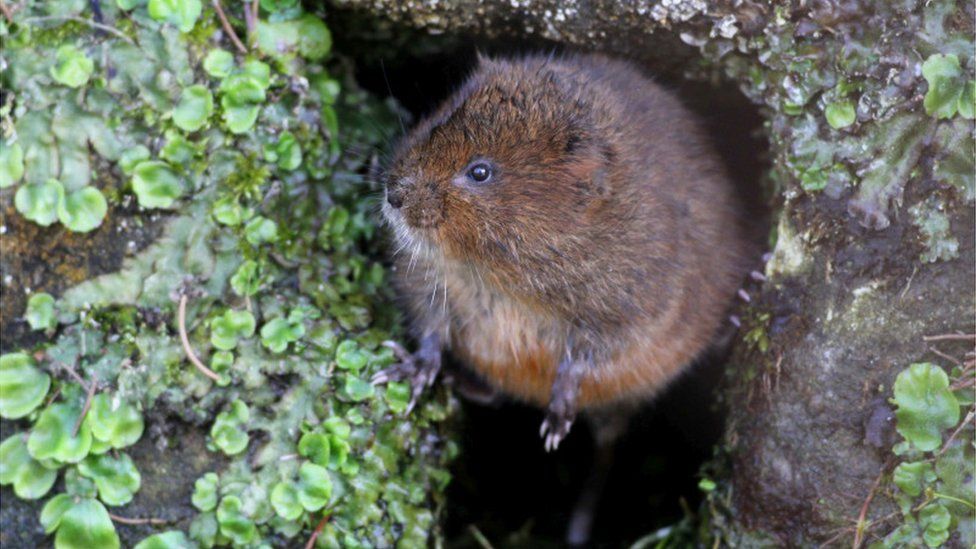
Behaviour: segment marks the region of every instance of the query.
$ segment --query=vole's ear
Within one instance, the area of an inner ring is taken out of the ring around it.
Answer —
[[[609,144],[582,133],[571,131],[568,136],[564,149],[565,153],[570,156],[569,172],[574,180],[581,183],[595,197],[605,197],[608,191],[606,182],[613,159],[614,154]]]
[[[495,65],[497,62],[493,59],[486,53],[478,49],[476,52],[476,56],[477,64],[479,68],[488,68]]]

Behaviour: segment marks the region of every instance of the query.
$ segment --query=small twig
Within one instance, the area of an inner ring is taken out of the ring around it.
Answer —
[[[188,358],[200,372],[215,381],[220,381],[220,377],[201,362],[194,352],[189,341],[186,329],[186,309],[188,298],[187,294],[183,294],[180,299],[178,310],[178,328],[182,346]]]
[[[256,28],[258,21],[260,9],[259,0],[252,0],[251,8],[247,18],[247,23],[248,39],[250,44],[253,44],[254,37],[256,32]]]
[[[923,336],[923,340],[927,342],[932,341],[957,340],[965,341],[970,340],[976,340],[976,334],[938,334],[940,335]]]
[[[960,361],[949,355],[941,351],[934,347],[930,347],[929,350],[936,355],[953,363],[954,365],[961,366],[962,364]]]
[[[490,542],[484,534],[479,530],[475,524],[471,524],[467,527],[471,535],[482,549],[494,549],[493,545]]]
[[[38,17],[32,17],[25,19],[25,23],[53,21],[72,21],[84,24],[96,29],[107,32],[123,40],[133,46],[138,46],[132,39],[114,27],[76,16],[40,16]]]
[[[861,546],[863,539],[863,535],[868,525],[866,521],[866,516],[871,502],[885,474],[884,468],[875,480],[867,497],[861,507],[855,528],[855,536],[852,548],[857,549]]]
[[[153,518],[128,518],[109,513],[109,516],[112,520],[123,524],[136,525],[146,524],[161,525],[169,524],[171,521],[165,519]]]
[[[243,43],[242,43],[230,24],[223,10],[220,0],[213,0],[212,3],[224,30],[228,35],[231,41],[240,53],[247,54],[247,49]]]
[[[73,367],[64,363],[59,361],[53,360],[52,362],[58,366],[67,373],[87,391],[90,390],[88,382],[87,382],[75,371]]]
[[[45,408],[49,406],[50,406],[50,404],[54,402],[61,393],[62,388],[58,387],[56,390],[47,401],[45,405]]]
[[[953,441],[961,431],[964,428],[973,420],[976,415],[976,407],[972,407],[962,422],[951,435],[939,452],[938,456],[940,456],[946,452]]]
[[[314,546],[317,539],[321,534],[325,526],[328,522],[332,514],[325,514],[319,522],[305,546],[305,549],[312,549]]]
[[[8,23],[13,23],[13,14],[10,10],[6,3],[0,0],[0,10]]]
[[[85,402],[80,414],[72,430],[72,438],[74,438],[78,433],[83,421],[91,406],[93,398],[97,388],[97,379],[93,373],[91,382],[89,384]]]

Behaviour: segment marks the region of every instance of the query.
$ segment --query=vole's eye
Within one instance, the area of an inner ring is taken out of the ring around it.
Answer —
[[[492,175],[492,171],[491,166],[485,163],[478,163],[471,167],[468,172],[468,177],[477,182],[481,183],[490,179]]]

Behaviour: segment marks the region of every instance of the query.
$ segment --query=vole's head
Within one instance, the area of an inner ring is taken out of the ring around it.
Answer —
[[[443,253],[449,257],[499,262],[516,261],[520,255],[546,247],[550,235],[571,233],[588,224],[595,208],[606,196],[605,181],[615,152],[598,133],[591,98],[570,69],[554,60],[538,57],[512,61],[483,60],[468,81],[432,115],[420,123],[399,145],[386,175],[386,198],[383,209],[401,244]]]

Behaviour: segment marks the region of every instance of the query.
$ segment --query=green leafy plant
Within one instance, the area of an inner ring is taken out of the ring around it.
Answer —
[[[892,401],[896,406],[897,431],[912,445],[922,451],[930,451],[940,447],[942,440],[941,431],[958,423],[960,412],[958,402],[949,388],[948,375],[939,367],[929,363],[918,363],[912,365],[897,376],[894,387],[894,397]]]
[[[241,311],[227,310],[223,315],[215,318],[210,322],[211,336],[211,342],[217,349],[229,351],[235,348],[240,338],[248,338],[254,335],[256,324],[253,314],[248,311]]]
[[[305,329],[301,312],[296,310],[289,314],[288,318],[277,317],[272,319],[262,327],[261,332],[262,344],[274,353],[281,353],[287,348],[289,344],[299,340],[305,334]]]
[[[825,109],[825,116],[830,126],[835,129],[840,129],[849,126],[855,122],[856,116],[854,104],[850,101],[845,100],[840,102],[832,103],[828,104]]]
[[[951,118],[958,112],[966,118],[973,118],[974,112],[974,89],[976,81],[972,80],[966,80],[957,55],[953,54],[933,54],[922,64],[922,74],[928,84],[928,89],[923,100],[923,104],[927,114],[940,118]]]
[[[213,97],[209,89],[201,85],[194,85],[183,89],[179,103],[173,111],[173,122],[182,130],[191,132],[196,131],[203,127],[213,112]]]
[[[151,17],[156,20],[170,23],[176,26],[181,32],[186,33],[192,30],[202,11],[202,5],[200,0],[149,0],[148,5],[148,12]]]
[[[50,70],[51,76],[59,83],[72,88],[79,88],[87,83],[94,69],[94,62],[76,47],[72,45],[63,45],[57,51],[55,64]]]
[[[107,212],[107,203],[102,193],[97,189],[91,186],[87,186],[65,195],[58,205],[57,212],[59,221],[70,230],[82,233],[91,231],[100,226]]]
[[[147,161],[137,163],[133,169],[132,186],[140,205],[145,208],[172,208],[175,202],[182,194],[182,186],[180,180],[167,163],[160,161]]]
[[[39,293],[32,295],[27,304],[27,308],[24,316],[32,330],[36,330],[45,331],[54,329],[57,325],[57,321],[55,309],[55,299],[49,294],[40,291]]]
[[[223,78],[231,74],[234,67],[234,59],[232,54],[225,50],[217,48],[209,51],[203,61],[203,68],[209,75],[219,78]]]
[[[235,496],[227,496],[222,499],[216,511],[220,532],[234,543],[238,545],[245,545],[251,542],[257,535],[257,530],[253,520],[244,513],[241,499]]]
[[[198,509],[202,511],[211,511],[217,507],[217,487],[219,480],[217,473],[209,472],[195,481],[192,497],[192,504]]]
[[[24,170],[23,149],[19,143],[11,143],[4,141],[0,147],[0,189],[7,188],[17,183],[23,176]]]
[[[229,409],[218,414],[211,430],[211,436],[215,445],[228,455],[233,455],[241,453],[246,449],[249,439],[246,428],[250,415],[247,405],[238,399],[231,403]]]
[[[56,179],[49,179],[42,183],[28,183],[19,187],[15,195],[15,208],[26,218],[42,226],[49,226],[58,219],[58,206],[64,194],[63,186]]]
[[[273,221],[265,217],[258,215],[251,219],[245,226],[245,239],[253,245],[258,245],[272,241],[277,237],[277,224]]]
[[[17,419],[28,415],[42,403],[50,386],[50,376],[36,368],[33,359],[24,353],[10,353],[0,356],[0,417],[8,419]]]
[[[90,549],[94,548],[115,549],[120,548],[120,541],[110,517],[102,502],[89,498],[82,498],[77,501],[65,494],[61,494],[48,502],[42,510],[41,522],[47,532],[55,532],[55,548],[60,549]]]
[[[22,433],[17,433],[0,442],[0,486],[12,485],[15,495],[23,499],[37,499],[42,497],[50,490],[57,478],[57,471],[48,468],[32,458],[27,450],[26,435]]]
[[[144,428],[142,414],[131,404],[123,400],[116,395],[112,396],[106,393],[100,393],[93,398],[87,417],[87,422],[95,439],[106,443],[110,448],[120,449],[134,444],[141,438]]]
[[[137,544],[134,549],[184,549],[194,546],[182,531],[168,531],[150,536]]]
[[[116,506],[128,503],[141,486],[141,476],[130,457],[124,453],[120,453],[117,458],[107,455],[91,455],[77,465],[79,472],[93,481],[98,491],[98,498],[107,505]]]
[[[28,440],[28,449],[32,457],[41,461],[53,459],[63,463],[77,463],[87,456],[92,445],[92,436],[88,422],[81,421],[82,406],[74,400],[70,403],[66,402],[54,403],[46,408],[35,423]]]
[[[236,134],[243,133],[251,129],[257,119],[260,109],[260,105],[265,101],[266,91],[270,84],[267,75],[268,71],[264,69],[267,65],[257,61],[252,61],[245,65],[243,71],[232,74],[224,79],[220,85],[221,101],[224,121],[230,131]]]

